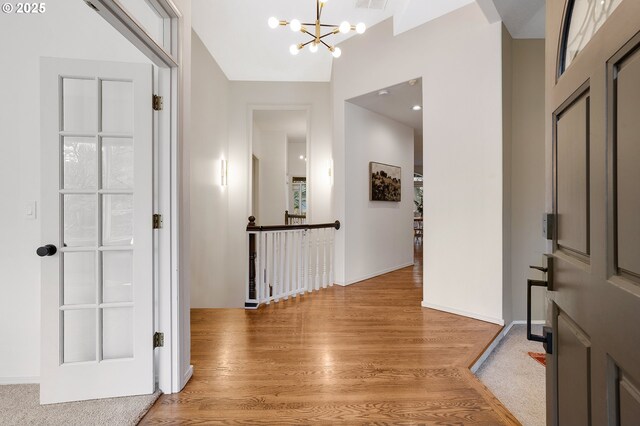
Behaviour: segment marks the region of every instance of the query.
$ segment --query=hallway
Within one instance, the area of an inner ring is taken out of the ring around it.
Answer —
[[[256,311],[233,309],[192,310],[192,359],[195,374],[182,393],[162,396],[143,420],[141,424],[372,424],[520,424],[468,369],[502,327],[496,325],[419,307],[422,296],[422,273],[421,256],[418,252],[416,265],[347,287],[335,286],[298,299],[271,305]]]

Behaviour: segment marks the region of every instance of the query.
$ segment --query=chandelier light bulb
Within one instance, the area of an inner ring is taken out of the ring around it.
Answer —
[[[340,33],[346,34],[347,33],[351,30],[351,26],[348,21],[344,21],[340,24],[339,29]]]
[[[291,54],[295,56],[296,54],[297,56],[300,50],[298,45],[294,44],[292,44],[289,49]]]
[[[275,17],[270,17],[268,20],[268,24],[270,28],[274,29],[278,27],[280,23],[278,19]]]
[[[316,53],[318,50],[318,45],[314,42],[310,44],[309,45],[309,51],[313,53]]]
[[[366,30],[366,26],[365,24],[361,22],[356,25],[356,32],[359,34],[363,34]]]
[[[331,51],[334,58],[339,58],[341,55],[341,49],[338,47],[334,47]]]
[[[324,5],[324,4],[328,2],[330,0],[320,0],[320,3]]]
[[[298,32],[301,30],[302,26],[300,21],[296,19],[293,19],[290,23],[290,27],[292,31],[297,32]]]

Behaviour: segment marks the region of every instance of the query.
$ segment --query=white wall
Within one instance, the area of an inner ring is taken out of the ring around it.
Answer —
[[[286,169],[287,165],[287,134],[282,131],[262,131],[254,126],[253,139],[253,153],[259,160],[259,210],[260,214],[256,222],[261,225],[284,225],[284,213],[287,203]]]
[[[300,141],[295,138],[288,138],[287,159],[287,174],[291,177],[302,177],[306,176],[306,162],[304,159],[300,159],[300,155],[306,157],[306,141],[304,140]]]
[[[0,211],[0,343],[0,382],[38,381],[40,359],[40,258],[35,255],[35,249],[43,243],[40,238],[40,210],[36,220],[27,220],[24,215],[25,203],[40,200],[40,124],[39,57],[54,57],[148,63],[150,62],[121,35],[81,1],[58,1],[47,3],[47,13],[36,15],[0,14],[0,50],[4,58],[0,74],[0,149],[0,197],[2,204]]]
[[[345,280],[347,284],[356,282],[413,264],[413,178],[414,130],[410,127],[348,102],[345,109],[345,133],[346,155],[349,165],[346,171],[346,209],[350,224],[344,228],[347,244]],[[369,201],[369,161],[374,161],[401,167],[402,171],[401,180],[402,189],[400,202]]]
[[[191,84],[198,89],[192,92],[191,112],[191,134],[192,140],[190,154],[190,200],[191,294],[191,308],[201,308],[215,306],[221,307],[234,306],[226,289],[227,282],[226,261],[228,206],[228,189],[220,185],[221,161],[228,158],[228,108],[230,84],[227,78],[195,32],[192,32],[192,63]]]
[[[349,213],[346,203],[346,171],[350,165],[345,137],[345,100],[385,87],[422,76],[423,90],[425,208],[424,273],[424,305],[502,323],[503,244],[502,211],[503,157],[502,136],[501,23],[489,24],[479,7],[475,3],[393,38],[392,22],[388,20],[368,30],[365,36],[353,38],[341,44],[343,53],[340,59],[334,61],[332,87],[333,98],[336,214],[347,230],[359,218]],[[345,254],[353,250],[350,241],[344,239],[344,233],[337,233],[336,260],[337,281],[346,282]]]

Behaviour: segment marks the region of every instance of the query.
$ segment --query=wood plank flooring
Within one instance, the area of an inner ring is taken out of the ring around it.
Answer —
[[[347,287],[337,286],[253,311],[237,309],[198,309],[192,311],[192,360],[195,375],[180,394],[162,396],[140,424],[338,424],[519,425],[517,421],[468,369],[502,327],[496,325],[422,308],[422,266],[418,252],[417,265]]]

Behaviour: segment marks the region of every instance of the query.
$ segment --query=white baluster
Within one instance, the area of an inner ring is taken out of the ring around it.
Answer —
[[[328,283],[327,278],[327,249],[328,239],[327,235],[328,229],[324,228],[322,231],[323,238],[322,241],[323,257],[322,255],[323,263],[322,261],[323,265],[322,264],[323,269],[322,280],[322,288],[326,288]]]
[[[261,303],[265,303],[265,288],[267,280],[266,279],[267,257],[267,235],[263,232],[260,236],[260,255],[261,259],[260,264],[260,297]]]
[[[285,268],[286,264],[285,260],[287,256],[286,248],[287,236],[287,232],[280,232],[280,297],[287,299],[287,290],[285,280]]]
[[[268,294],[267,296],[269,301],[273,300],[273,296],[275,295],[276,269],[276,243],[275,245],[276,238],[276,234],[272,232],[270,235],[270,249],[271,253],[270,260],[270,270],[269,283]]]
[[[277,232],[273,232],[271,238],[272,236],[272,247],[273,245],[272,254],[272,276],[270,294],[270,299],[277,302],[277,293],[278,271],[278,236]]]
[[[287,232],[287,263],[288,261],[287,270],[287,292],[289,296],[294,294],[293,290],[294,286],[293,284],[294,276],[294,272],[292,272],[294,261],[294,241],[295,233],[290,231],[291,232]]]
[[[299,292],[303,295],[305,291],[304,270],[304,251],[305,231],[301,230],[299,237],[299,250],[298,269],[297,273],[299,282]]]
[[[320,288],[320,230],[316,230],[315,247],[315,257],[316,261],[315,268],[315,289],[317,292]]]
[[[334,285],[334,255],[335,233],[335,229],[331,227],[329,234],[330,235],[329,250],[329,285],[332,286]]]
[[[313,230],[308,230],[307,235],[307,257],[306,255],[307,261],[307,272],[306,270],[307,278],[307,286],[306,290],[309,292],[313,292],[313,272],[312,268],[313,266],[311,260],[312,256],[313,238]]]
[[[291,291],[294,298],[297,296],[297,278],[296,280],[297,274],[297,243],[298,231],[293,231],[291,234]]]

